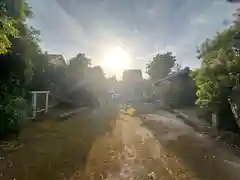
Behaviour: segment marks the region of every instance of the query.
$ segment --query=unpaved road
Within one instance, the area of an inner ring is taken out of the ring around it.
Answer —
[[[108,107],[89,113],[81,114],[63,121],[55,120],[46,120],[42,122],[32,123],[22,131],[18,141],[22,145],[5,152],[0,152],[0,179],[7,180],[75,180],[143,180],[151,179],[166,180],[236,180],[240,179],[240,160],[224,146],[220,143],[209,138],[205,135],[199,133],[185,124],[174,115],[164,111],[160,111],[156,114],[147,114],[143,116],[146,118],[132,117],[127,115],[121,114],[117,117],[117,109]],[[109,126],[110,121],[112,129]]]
[[[171,180],[234,180],[240,179],[240,160],[222,146],[205,136],[196,132],[191,128],[183,123],[172,114],[163,111],[156,114],[151,114],[145,115],[144,121],[139,118],[121,114],[119,118],[114,125],[114,131],[97,140],[93,145],[88,158],[85,172],[76,172],[69,180],[82,179],[88,179],[93,180],[97,179],[114,180],[127,180],[132,179],[137,180],[148,179]]]
[[[0,180],[54,180],[67,179],[73,175],[76,171],[84,171],[88,157],[94,143],[98,138],[104,136],[105,132],[111,130],[109,123],[111,120],[115,120],[115,108],[108,107],[105,109],[101,109],[93,111],[87,109],[77,115],[63,119],[45,118],[44,120],[36,122],[29,122],[25,128],[21,132],[18,138],[11,141],[0,141]]]

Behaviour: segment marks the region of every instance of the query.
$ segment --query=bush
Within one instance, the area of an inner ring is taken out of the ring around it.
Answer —
[[[19,132],[22,127],[26,121],[27,119],[27,105],[25,100],[21,97],[13,97],[9,96],[11,97],[5,98],[3,102],[0,102],[0,137],[10,132]]]

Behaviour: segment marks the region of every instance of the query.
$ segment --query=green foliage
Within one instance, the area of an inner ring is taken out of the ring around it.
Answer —
[[[1,0],[0,5],[1,10],[0,17],[0,132],[1,136],[9,131],[15,130],[19,130],[26,119],[27,106],[25,101],[28,90],[50,90],[64,99],[69,99],[81,104],[92,101],[92,104],[97,103],[96,99],[93,95],[98,95],[105,91],[105,75],[100,67],[90,67],[91,63],[91,59],[87,58],[84,53],[80,53],[70,60],[69,66],[59,67],[50,63],[48,55],[43,53],[39,45],[39,37],[40,32],[27,24],[25,20],[33,14],[27,4],[26,0]],[[88,92],[86,88],[93,90]]]
[[[181,108],[187,106],[192,106],[195,104],[196,98],[196,86],[195,82],[190,76],[186,75],[185,76],[181,76],[174,78],[171,82],[169,87],[165,94],[165,97],[168,102],[171,102],[172,106],[176,108]]]
[[[234,87],[238,86],[240,79],[240,39],[240,22],[239,9],[236,15],[236,19],[231,27],[219,33],[212,39],[207,39],[200,47],[198,51],[199,57],[202,61],[201,67],[193,72],[192,75],[196,82],[198,90],[197,91],[197,98],[198,98],[196,103],[209,112],[213,112],[219,115],[221,124],[223,128],[227,129],[236,130],[237,125],[234,119],[230,104],[228,100],[231,96],[233,92]]]
[[[19,38],[21,29],[19,29],[19,24],[23,23],[26,19],[26,18],[31,16],[33,14],[32,13],[26,1],[27,0],[1,0],[0,5],[0,54],[4,54],[8,52],[12,44],[11,40],[12,36],[14,38]]]
[[[161,54],[157,54],[153,59],[153,60],[148,63],[146,68],[146,72],[151,78],[151,79],[156,81],[157,80],[166,77],[171,71],[171,70],[174,66],[176,61],[175,56],[173,56],[171,52],[166,52],[168,53]]]
[[[0,119],[1,123],[0,128],[0,132],[1,136],[9,131],[15,130],[19,130],[26,119],[26,115],[27,109],[26,103],[24,99],[27,95],[28,87],[31,84],[33,72],[36,70],[35,59],[42,59],[42,53],[38,43],[38,38],[39,32],[26,24],[26,18],[30,16],[31,12],[26,1],[24,0],[2,0],[0,3]]]
[[[20,83],[19,85],[22,89],[26,89],[26,88],[31,82],[34,69],[34,68],[38,66],[34,66],[35,60],[39,58],[40,55],[41,57],[41,52],[38,44],[37,35],[33,29],[22,23],[18,23],[19,34],[19,38],[10,38],[12,45],[9,52],[0,56],[1,61],[0,62],[0,82],[4,80],[4,83],[13,81],[13,78]]]
[[[91,59],[87,58],[84,53],[78,53],[74,58],[70,59],[69,64],[67,67],[66,77],[67,76],[68,77],[68,81],[71,82],[71,86],[75,86],[78,84],[85,84],[85,87],[95,91],[97,90],[101,91],[104,89],[106,82],[105,74],[104,73],[100,66],[90,67],[91,63]]]
[[[70,59],[68,67],[68,71],[67,73],[70,78],[70,79],[73,85],[74,84],[79,83],[79,81],[83,81],[84,80],[84,76],[85,72],[91,63],[91,59],[87,58],[84,53],[78,53],[76,56]]]
[[[85,80],[87,81],[87,85],[90,91],[91,90],[95,95],[99,96],[103,93],[106,92],[106,78],[104,73],[101,67],[100,66],[97,66],[93,67],[89,67],[85,73]]]
[[[11,43],[9,39],[10,35],[12,37],[17,37],[19,32],[18,31],[15,26],[16,25],[16,21],[11,18],[7,16],[6,17],[5,9],[2,9],[4,8],[0,6],[0,54],[3,54],[7,53],[8,49],[11,47]]]
[[[28,87],[28,89],[33,90],[44,90],[44,91],[48,90],[52,90],[53,87],[51,86],[56,86],[65,83],[65,76],[64,78],[65,72],[65,68],[63,67],[58,67],[51,64],[47,54],[36,53],[34,60],[32,63],[32,74],[33,74],[31,82]]]
[[[14,19],[18,21],[25,21],[27,17],[31,17],[32,15],[32,13],[28,5],[27,0],[1,0],[0,5],[2,7],[6,9],[6,15],[13,18]]]
[[[14,21],[14,26],[18,32],[17,37],[13,36],[6,36],[9,42],[8,47],[12,44],[7,53],[0,55],[0,81],[4,81],[6,83],[7,81],[11,82],[13,77],[20,82],[23,89],[27,84],[31,82],[32,72],[32,63],[37,55],[41,53],[39,48],[37,36],[38,36],[39,32],[25,24],[25,19],[30,11],[27,4],[25,0],[13,0],[7,1],[9,0],[3,0],[1,3],[1,7],[5,9],[4,15],[10,17],[10,19]]]
[[[236,22],[233,26],[216,35],[213,39],[207,39],[201,46],[198,51],[199,57],[202,61],[201,68],[197,69],[193,74],[193,76],[196,81],[198,89],[197,94],[198,99],[197,104],[203,107],[206,107],[215,110],[219,110],[227,104],[228,104],[228,98],[230,94],[233,87],[238,84],[240,75],[240,66],[239,45],[238,35],[240,32],[239,24]]]
[[[159,99],[165,102],[165,103],[169,103],[171,104],[173,108],[182,108],[187,106],[191,106],[195,105],[196,97],[196,84],[194,80],[187,74],[182,75],[176,76],[171,79],[167,81],[162,82],[160,85],[155,87],[155,98]]]
[[[169,80],[171,81],[166,81],[162,82],[159,86],[155,87],[154,94],[155,98],[159,98],[164,101],[172,104],[174,107],[179,108],[186,106],[194,105],[195,104],[196,96],[196,85],[193,79],[184,71],[184,74],[176,76],[174,76],[170,79]],[[149,76],[152,83],[164,78],[170,74],[170,73],[174,73],[173,74],[182,70],[180,65],[176,61],[176,57],[172,55],[171,51],[163,54],[157,54],[153,59],[147,66],[146,71]],[[176,69],[176,72],[173,72],[172,69]],[[184,69],[188,70],[190,69],[186,68]]]
[[[0,137],[7,133],[8,132],[19,131],[27,120],[27,105],[25,100],[21,97],[15,97],[7,95],[6,95],[4,99],[0,102]]]
[[[87,58],[84,53],[78,53],[75,57],[71,58],[69,62],[70,62],[69,65],[70,70],[76,71],[80,73],[84,73],[84,72],[89,65],[91,65],[91,59]]]
[[[39,89],[39,88],[44,86],[45,90],[50,88],[53,95],[61,102],[78,106],[81,105],[93,106],[98,104],[97,101],[97,97],[101,96],[106,90],[106,80],[105,75],[103,71],[100,66],[90,67],[91,63],[91,59],[87,58],[84,53],[78,53],[77,55],[69,60],[69,65],[61,67],[59,67],[49,64],[49,60],[45,60],[44,58],[40,58],[36,64],[36,68],[34,72],[32,87]]]

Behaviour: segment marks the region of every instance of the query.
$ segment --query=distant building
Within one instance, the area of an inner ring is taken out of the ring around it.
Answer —
[[[173,81],[174,79],[178,79],[180,77],[184,76],[188,76],[190,72],[190,71],[189,67],[184,67],[186,68],[182,69],[178,72],[173,72],[164,78],[160,79],[153,84],[155,86],[157,86],[166,81]]]
[[[55,65],[58,66],[67,66],[67,64],[63,56],[59,54],[48,54],[49,61],[50,63]]]
[[[139,69],[131,69],[123,72],[123,82],[124,86],[122,94],[123,94],[125,102],[126,101],[138,101],[142,99],[143,95],[143,87],[142,89],[143,82],[142,71]]]
[[[124,82],[135,83],[141,82],[143,79],[142,75],[142,71],[139,69],[129,69],[131,70],[127,70],[123,72],[123,80]]]
[[[51,64],[55,66],[56,67],[63,67],[67,66],[67,64],[64,58],[61,54],[46,54],[48,57],[50,65]],[[62,86],[60,82],[54,82],[56,81],[52,82],[51,81],[50,89],[51,95],[54,94],[60,94],[60,93],[62,90]]]

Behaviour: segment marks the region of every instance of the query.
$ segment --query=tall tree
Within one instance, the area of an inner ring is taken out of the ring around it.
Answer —
[[[16,25],[16,21],[12,18],[7,15],[6,4],[2,3],[1,5],[0,3],[0,54],[5,54],[11,46],[11,41],[10,43],[9,37],[16,37],[18,35],[18,31],[15,26]]]
[[[224,119],[224,124],[226,120],[231,124],[232,115],[228,99],[232,92],[232,90],[240,81],[240,58],[239,54],[240,46],[240,40],[239,36],[240,32],[240,23],[239,10],[236,14],[236,18],[232,26],[225,30],[219,33],[212,39],[207,39],[200,47],[198,51],[200,60],[202,61],[201,67],[193,72],[193,76],[196,81],[198,90],[197,91],[197,102],[200,106],[208,108],[212,111],[220,113],[220,117]],[[227,123],[226,126],[230,126]]]
[[[146,73],[150,76],[152,80],[157,80],[165,77],[170,73],[172,68],[174,67],[176,60],[175,56],[173,56],[171,52],[169,52],[162,54],[158,54],[154,57],[153,58],[147,65],[146,69]]]
[[[25,100],[22,98],[26,96],[27,88],[26,90],[28,84],[31,83],[31,79],[33,70],[33,64],[34,60],[41,52],[38,42],[38,37],[39,32],[32,28],[28,26],[26,22],[26,18],[31,14],[26,0],[2,0],[0,3],[1,10],[0,8],[0,136],[10,129],[14,128],[20,128],[20,126],[26,119],[26,113],[27,109]]]
[[[10,36],[6,36],[9,41],[12,45],[8,52],[4,54],[0,54],[0,84],[1,82],[0,88],[6,89],[5,88],[6,83],[9,89],[8,94],[11,90],[19,88],[19,92],[18,90],[18,95],[22,95],[22,90],[25,86],[25,85],[31,81],[32,69],[31,65],[35,56],[41,52],[36,35],[37,37],[40,33],[34,29],[30,27],[26,24],[26,20],[27,16],[31,14],[28,6],[26,0],[3,0],[0,5],[6,10],[5,15],[14,20],[15,24],[15,27],[19,33],[17,38]],[[13,86],[16,88],[11,88]],[[9,85],[12,84],[12,86]]]
[[[93,92],[95,94],[93,95],[99,96],[103,93],[106,92],[106,78],[104,73],[101,67],[100,66],[96,66],[94,67],[89,67],[85,73],[85,77],[86,83],[89,88],[89,90]]]
[[[199,57],[201,58],[202,62],[201,68],[196,70],[193,74],[196,80],[198,88],[197,94],[198,98],[197,104],[199,105],[216,109],[227,103],[227,99],[229,95],[230,91],[235,85],[240,76],[240,59],[238,53],[238,47],[234,48],[235,40],[235,36],[239,30],[236,25],[222,32],[217,34],[214,39],[210,40],[206,40],[202,45],[199,50]]]
[[[181,108],[185,106],[192,106],[195,104],[196,98],[196,84],[194,80],[188,75],[186,74],[187,75],[182,75],[174,77],[169,85],[168,89],[166,92],[164,97],[170,102],[171,102],[174,107],[177,108]]]
[[[74,83],[84,80],[84,76],[85,72],[87,69],[91,64],[91,59],[87,58],[84,53],[78,53],[76,56],[70,59],[68,69],[69,72],[68,73],[70,76],[70,80],[71,78]]]
[[[91,66],[91,59],[87,58],[85,54],[86,53],[78,53],[75,57],[71,58],[70,61],[69,67],[75,69],[73,68],[80,69],[86,69],[90,64]]]

